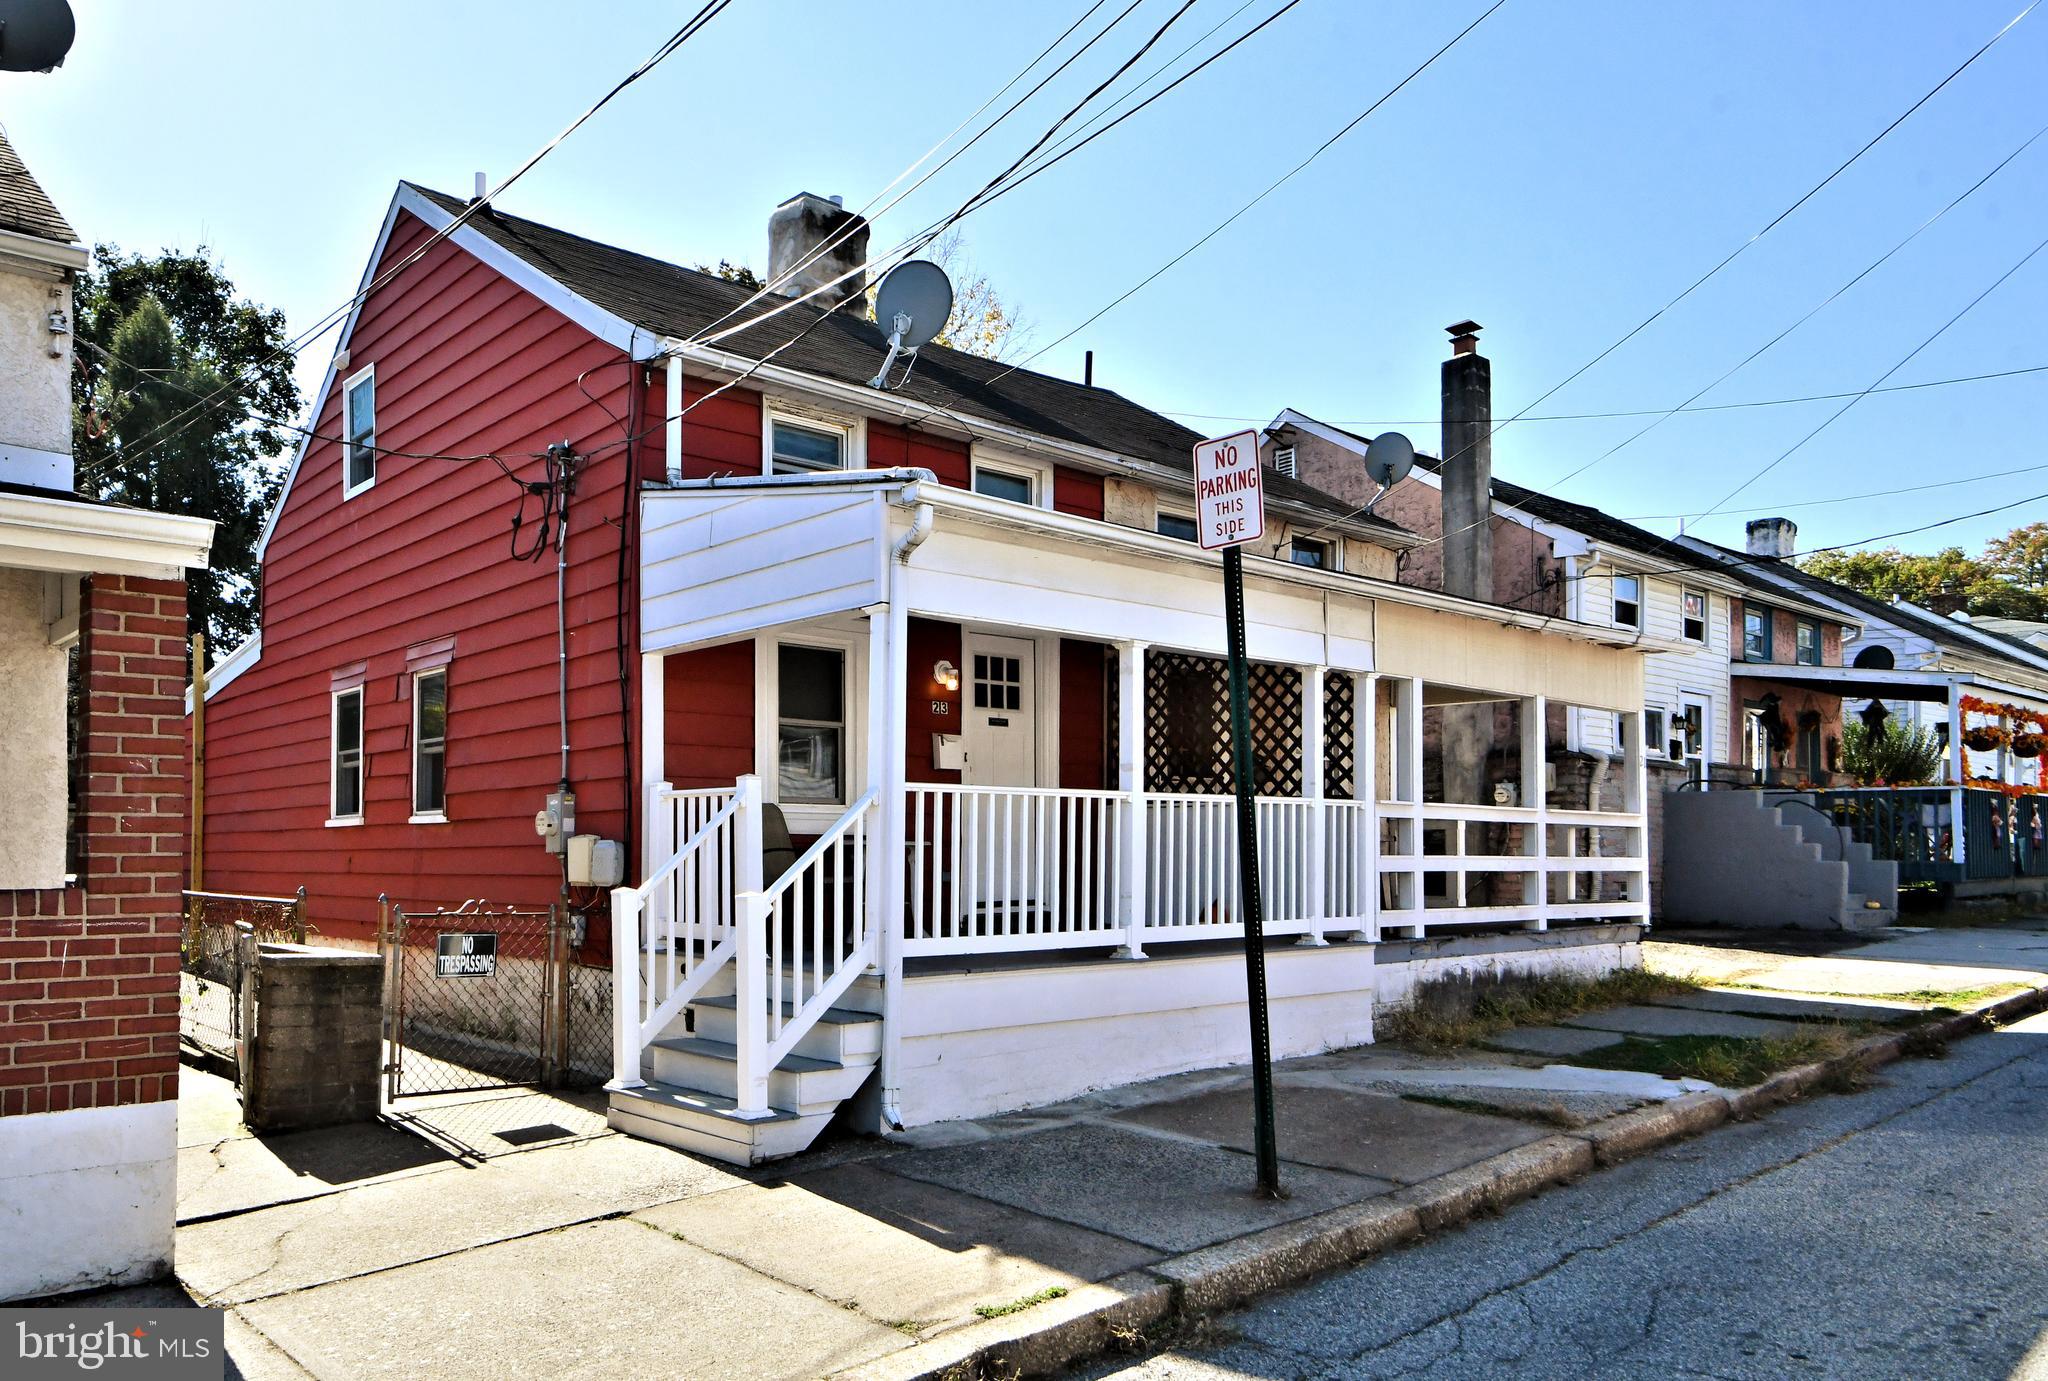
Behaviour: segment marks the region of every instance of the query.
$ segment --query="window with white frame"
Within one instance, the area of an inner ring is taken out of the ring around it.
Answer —
[[[971,486],[976,493],[1029,506],[1052,507],[1052,468],[1014,459],[991,460],[982,458],[977,452],[972,464]]]
[[[1703,643],[1707,640],[1707,596],[1702,592],[1684,589],[1681,593],[1681,635],[1684,640]]]
[[[845,800],[846,684],[846,653],[840,649],[785,643],[777,646],[778,710],[776,754],[777,798],[781,804],[843,804]]]
[[[768,474],[823,472],[851,468],[852,427],[814,419],[771,414],[768,420]]]
[[[1288,559],[1294,564],[1316,569],[1331,570],[1336,569],[1334,545],[1330,542],[1306,537],[1295,537],[1289,542]]]
[[[446,667],[418,672],[413,679],[413,816],[417,819],[446,818],[446,780],[445,769],[448,673]]]
[[[1641,591],[1639,577],[1632,575],[1617,573],[1612,576],[1613,599],[1612,618],[1616,626],[1639,628],[1641,624]]]
[[[374,365],[366,367],[348,379],[343,388],[344,474],[344,498],[349,497],[371,486],[376,478],[376,437]]]
[[[1648,756],[1659,757],[1668,755],[1669,743],[1667,739],[1667,711],[1660,709],[1646,709],[1644,713],[1644,751]],[[1626,742],[1625,726],[1627,717],[1623,714],[1616,714],[1614,742],[1618,747]]]
[[[1798,664],[1818,666],[1822,661],[1822,643],[1821,626],[1817,620],[1801,619],[1796,623],[1795,659]]]
[[[331,716],[331,818],[338,822],[355,822],[363,819],[365,766],[363,750],[363,722],[364,690],[359,686],[333,693]]]

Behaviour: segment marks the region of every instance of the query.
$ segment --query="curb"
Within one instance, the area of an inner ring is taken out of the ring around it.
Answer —
[[[1834,1058],[1788,1069],[1748,1089],[1693,1093],[1531,1143],[1385,1195],[1190,1252],[1071,1292],[1020,1314],[967,1325],[834,1376],[832,1381],[969,1381],[983,1376],[1016,1377],[1045,1374],[1133,1343],[1143,1331],[1162,1323],[1187,1322],[1466,1222],[1535,1194],[1736,1120],[1745,1120],[1797,1099],[1833,1076],[1877,1068],[1905,1056],[1912,1037],[1947,1041],[2004,1025],[2048,1008],[2048,986],[1903,1031],[1869,1036]]]

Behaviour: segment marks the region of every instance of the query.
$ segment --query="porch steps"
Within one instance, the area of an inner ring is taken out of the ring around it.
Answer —
[[[1856,841],[1798,792],[1683,790],[1664,795],[1662,899],[1665,919],[1678,923],[1864,931],[1894,924],[1897,913],[1897,864],[1874,858],[1870,844]],[[1874,911],[1866,903],[1873,898],[1884,904]]]
[[[840,1006],[828,1009],[769,1074],[769,1117],[751,1120],[737,1116],[736,1002],[732,996],[702,998],[691,1004],[688,1023],[679,1022],[648,1048],[644,1073],[653,1076],[643,1088],[611,1090],[608,1122],[617,1130],[733,1164],[749,1165],[802,1152],[823,1131],[842,1102],[856,1094],[872,1074],[880,1056],[881,1016]]]

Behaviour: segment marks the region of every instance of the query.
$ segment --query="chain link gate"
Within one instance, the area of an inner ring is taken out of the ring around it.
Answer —
[[[519,909],[472,901],[454,909],[409,912],[381,898],[380,945],[385,965],[386,1098],[520,1086],[559,1087],[568,1075],[570,1046],[569,971],[571,924],[565,908]]]

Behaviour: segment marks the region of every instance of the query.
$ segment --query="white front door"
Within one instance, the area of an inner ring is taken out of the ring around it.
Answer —
[[[967,684],[963,687],[964,733],[968,764],[963,780],[967,785],[1029,787],[1037,785],[1037,765],[1035,644],[1029,640],[968,633],[965,642],[964,655]]]
[[[1712,702],[1708,697],[1682,692],[1680,696],[1680,709],[1673,725],[1672,738],[1678,760],[1685,766],[1688,780],[1704,780],[1712,755]]]
[[[963,725],[968,764],[962,778],[965,786],[1031,789],[1037,785],[1036,645],[1030,640],[968,633],[964,641]],[[992,916],[1001,915],[1006,925],[1020,924],[1047,892],[1048,839],[1039,798],[999,791],[963,801],[964,885],[967,896]]]

